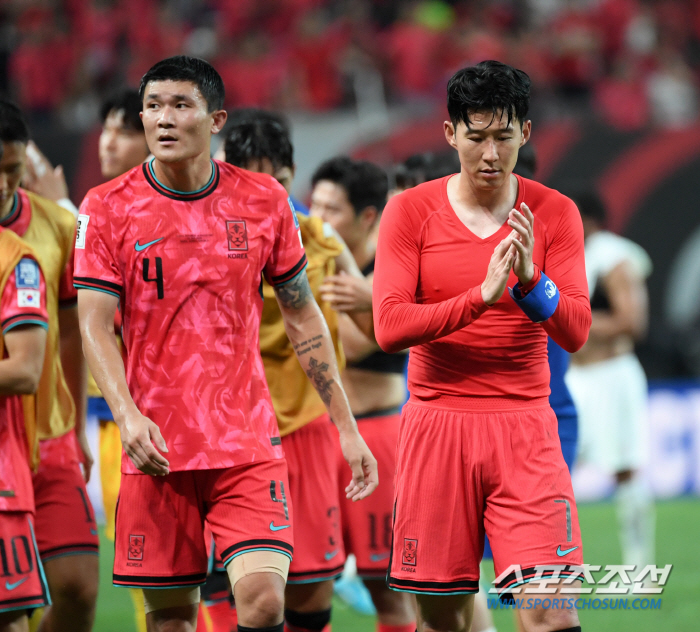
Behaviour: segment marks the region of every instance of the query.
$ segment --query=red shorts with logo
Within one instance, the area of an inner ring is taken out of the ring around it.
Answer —
[[[362,578],[373,579],[385,578],[389,562],[391,546],[392,520],[394,496],[394,480],[396,464],[396,452],[399,434],[400,416],[396,409],[391,409],[385,414],[378,412],[366,417],[357,417],[358,429],[378,463],[379,486],[371,496],[358,502],[353,502],[345,498],[344,489],[350,481],[349,469],[338,448],[340,477],[339,481],[343,530],[343,536],[347,553],[352,553],[356,556],[357,572]]]
[[[115,557],[113,583],[118,586],[145,588],[163,588],[199,585],[205,581],[208,567],[207,548],[205,542],[205,519],[212,532],[217,550],[225,565],[238,555],[257,550],[275,551],[291,557],[293,552],[292,508],[285,459],[254,463],[226,469],[179,471],[160,477],[138,474],[122,474],[116,517]]]
[[[340,527],[340,517],[338,497],[338,475],[335,460],[335,453],[338,443],[337,433],[329,415],[325,414],[281,439],[289,471],[290,492],[295,508],[295,551],[289,574],[288,583],[307,583],[336,578],[342,573],[345,557]],[[350,477],[350,469],[346,466],[346,477]]]
[[[42,560],[46,562],[56,557],[80,554],[98,554],[98,532],[91,503],[88,496],[77,453],[75,433],[72,431],[60,437],[40,441],[40,463],[37,471],[33,476],[33,485],[35,500],[35,529],[37,542]]]
[[[0,517],[0,566],[2,573],[0,580],[0,613],[23,609],[27,610],[45,606],[50,604],[48,588],[39,556],[35,539],[32,514],[28,512],[1,512]]]
[[[570,476],[560,448],[556,418],[546,400],[522,404],[506,400],[493,403],[479,400],[475,403],[487,410],[454,410],[411,401],[403,408],[397,459],[396,499],[392,552],[388,585],[394,589],[418,593],[447,594],[478,592],[479,569],[486,533],[491,544],[498,589],[501,594],[511,592],[514,587],[535,578],[541,565],[555,565],[561,578],[580,574],[575,567],[583,563],[581,536]],[[519,565],[521,573],[511,572],[511,565]]]

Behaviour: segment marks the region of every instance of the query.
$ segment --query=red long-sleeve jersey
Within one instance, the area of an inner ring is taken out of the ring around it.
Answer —
[[[549,370],[547,358],[547,334],[569,352],[577,351],[587,339],[591,318],[585,269],[583,230],[578,210],[570,199],[538,183],[518,177],[519,191],[515,209],[524,201],[534,214],[534,263],[559,287],[560,299],[554,314],[543,323],[532,323],[506,291],[496,304],[489,308],[482,299],[480,288],[495,246],[512,231],[506,223],[490,237],[480,239],[461,222],[448,201],[447,186],[450,176],[415,187],[391,199],[383,214],[379,234],[373,289],[375,333],[378,343],[387,353],[410,347],[409,389],[413,398],[430,401],[445,398],[495,398],[520,401],[544,398],[549,395]],[[507,285],[512,288],[518,281],[512,272]]]

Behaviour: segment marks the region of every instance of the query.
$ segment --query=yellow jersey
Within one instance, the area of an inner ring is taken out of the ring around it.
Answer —
[[[260,348],[268,384],[281,436],[287,435],[314,420],[326,412],[325,406],[300,364],[285,331],[282,315],[272,287],[264,280],[262,290],[264,301],[260,330]],[[335,273],[335,258],[341,253],[343,248],[336,238],[324,231],[324,223],[318,218],[298,215],[302,239],[308,262],[306,270],[310,286],[327,322],[332,337],[337,360],[341,371],[344,366],[345,360],[338,333],[338,315],[329,305],[320,299],[319,289],[325,277]]]
[[[37,260],[36,253],[20,238],[10,230],[0,228],[0,297],[4,296],[6,285],[11,278],[21,260],[26,257]],[[47,328],[45,320],[47,315],[38,311],[44,312],[42,307],[45,297],[41,297],[38,303],[32,308],[26,297],[20,295],[21,290],[14,290],[17,294],[17,302],[13,306],[18,313],[12,314],[13,317],[2,321],[3,330],[22,324],[39,324]],[[31,468],[35,469],[38,464],[39,453],[36,426],[36,394],[20,396]],[[38,295],[41,286],[41,280],[36,278],[35,283],[30,284]],[[0,334],[0,358],[4,358],[4,336]],[[11,423],[10,419],[3,419],[3,423]],[[16,279],[16,283],[19,288],[19,283]]]
[[[50,200],[18,188],[11,212],[0,224],[20,236],[34,251],[45,278],[47,307],[49,322],[45,359],[36,399],[36,415],[37,435],[40,440],[62,436],[75,426],[75,404],[67,386],[60,360],[59,309],[63,307],[73,307],[77,299],[77,293],[73,286],[73,255],[76,227],[75,216]]]

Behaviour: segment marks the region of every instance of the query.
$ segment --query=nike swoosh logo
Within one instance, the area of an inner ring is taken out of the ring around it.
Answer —
[[[140,244],[138,240],[137,241],[135,245],[135,249],[138,253],[144,250],[150,246],[162,240],[164,238],[160,238],[155,240],[154,240],[143,245]]]
[[[338,553],[338,549],[335,550],[330,552],[326,552],[324,555],[326,561],[328,561],[334,558]]]
[[[14,583],[10,583],[6,581],[5,586],[6,590],[11,591],[13,590],[22,584],[26,581],[27,581],[28,577],[26,577]]]
[[[563,550],[562,551],[560,546],[559,546],[556,551],[557,555],[561,557],[566,555],[570,553],[579,548],[578,546],[575,546],[569,549]]]
[[[387,559],[391,553],[387,552],[385,553],[375,554],[371,554],[369,559],[373,562],[378,562]]]
[[[283,525],[279,526],[275,525],[273,521],[272,520],[269,526],[270,530],[275,531],[279,531],[290,527],[292,525]]]

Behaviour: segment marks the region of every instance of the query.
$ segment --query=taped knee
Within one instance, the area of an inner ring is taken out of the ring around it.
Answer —
[[[196,587],[191,587],[160,589],[143,589],[145,612],[147,614],[154,611],[196,604],[200,603],[200,589],[197,585]]]
[[[286,582],[290,564],[290,558],[284,554],[270,551],[252,551],[234,557],[228,564],[226,568],[232,588],[242,578],[248,575],[265,572],[274,573],[280,575]]]
[[[284,615],[287,626],[291,632],[319,632],[331,621],[331,608],[325,610],[316,612],[304,613],[292,610],[285,609]]]

